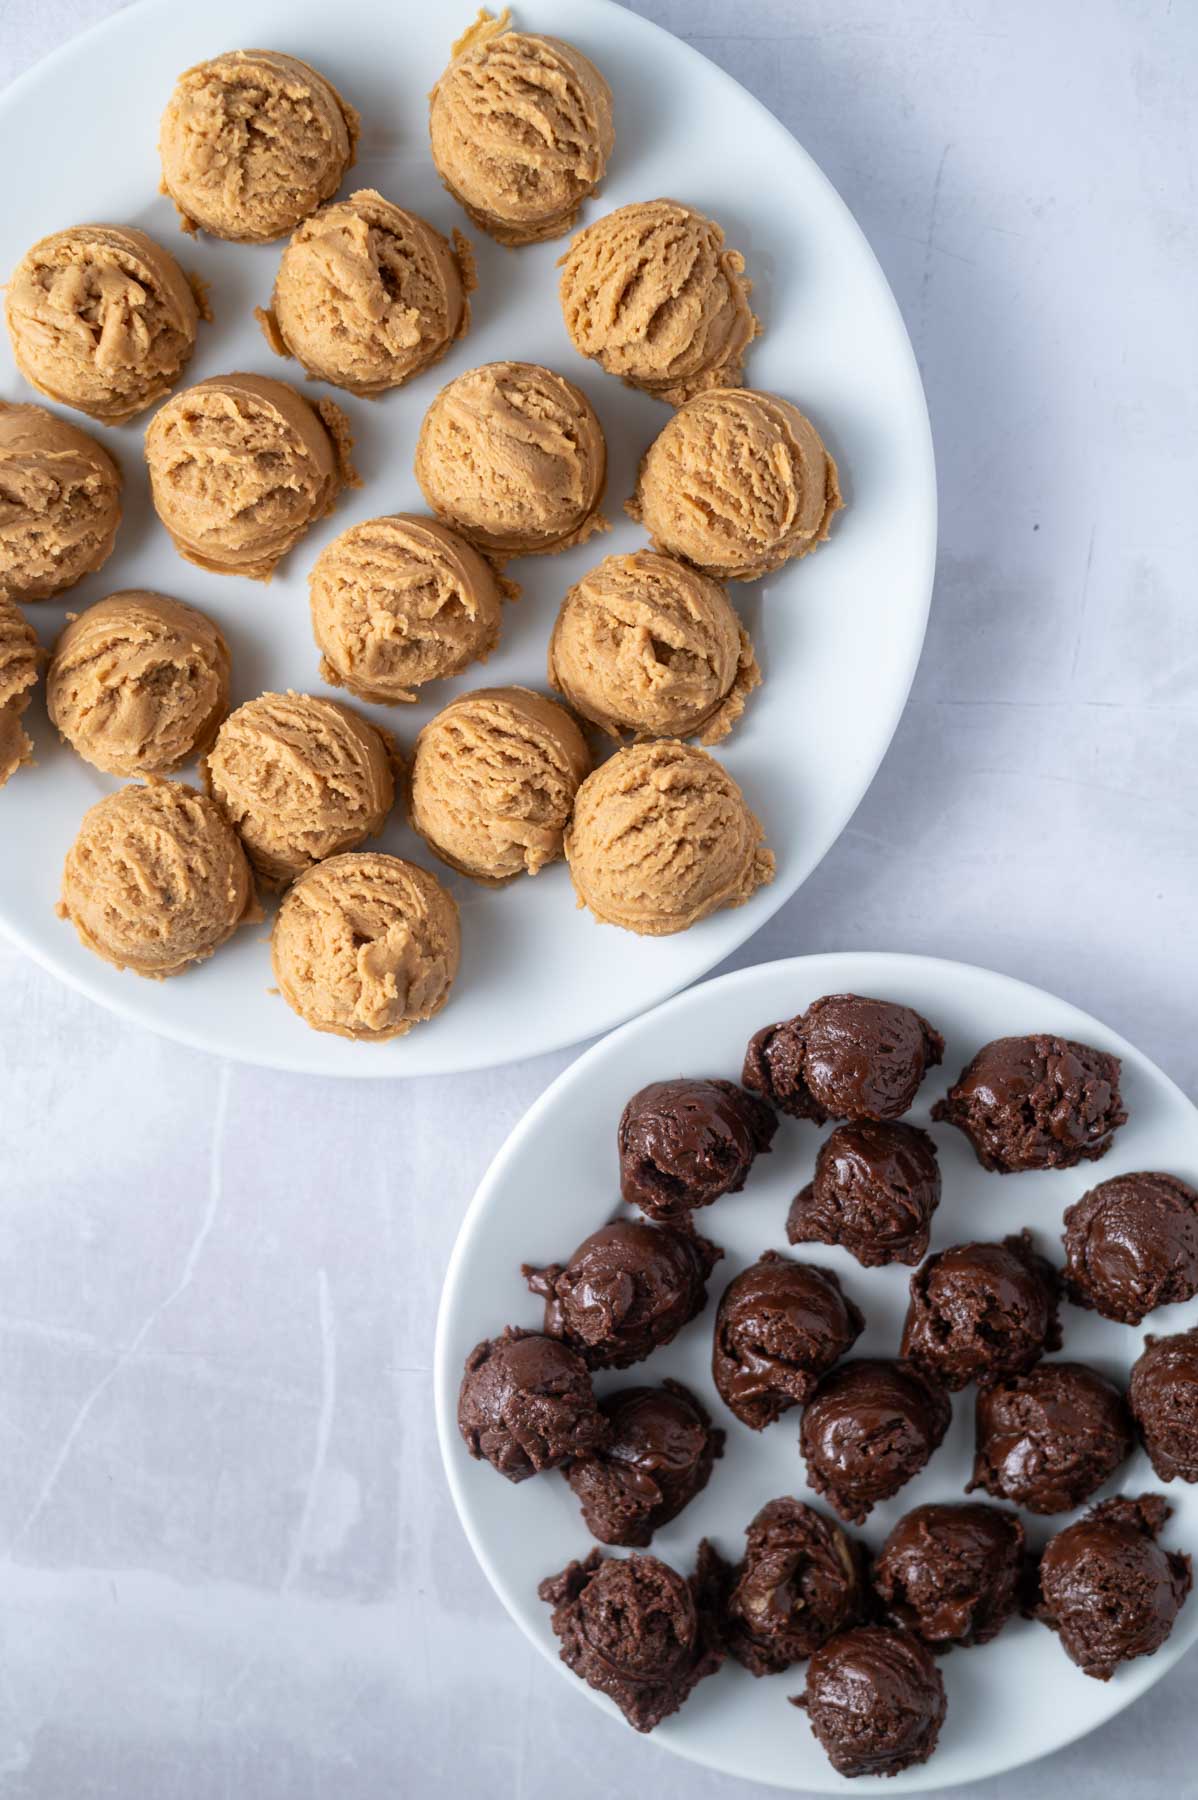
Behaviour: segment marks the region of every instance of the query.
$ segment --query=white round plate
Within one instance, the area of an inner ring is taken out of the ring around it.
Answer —
[[[581,1683],[561,1664],[537,1583],[594,1547],[564,1478],[552,1472],[515,1487],[468,1456],[456,1428],[456,1402],[464,1359],[474,1344],[510,1324],[537,1327],[542,1308],[523,1288],[518,1265],[560,1260],[619,1208],[616,1125],[626,1099],[648,1081],[686,1074],[739,1078],[744,1047],[754,1029],[802,1010],[821,994],[848,991],[907,1003],[921,1011],[946,1037],[945,1065],[930,1075],[909,1118],[927,1126],[931,1106],[979,1046],[998,1035],[1053,1031],[1121,1055],[1128,1122],[1101,1163],[1070,1171],[1000,1177],[981,1170],[959,1131],[936,1126],[944,1195],[933,1222],[932,1247],[1031,1228],[1041,1248],[1059,1263],[1062,1211],[1099,1179],[1143,1168],[1158,1168],[1198,1182],[1198,1111],[1156,1067],[1110,1030],[1062,1000],[1000,975],[959,964],[899,955],[835,954],[754,966],[699,986],[595,1045],[556,1080],[517,1126],[493,1162],[467,1214],[450,1263],[439,1316],[435,1363],[437,1425],[451,1490],[473,1549],[509,1613],[574,1687],[622,1724],[614,1704]],[[654,1742],[725,1773],[799,1791],[903,1794],[982,1779],[1051,1751],[1095,1728],[1152,1685],[1198,1636],[1198,1597],[1187,1603],[1164,1650],[1123,1668],[1106,1685],[1081,1674],[1046,1627],[1017,1619],[988,1647],[955,1652],[942,1661],[949,1712],[932,1761],[895,1778],[845,1781],[835,1775],[789,1697],[804,1689],[804,1668],[756,1681],[731,1661],[652,1734]],[[811,1500],[798,1450],[798,1410],[756,1435],[735,1420],[716,1396],[709,1370],[714,1308],[727,1282],[768,1247],[786,1251],[785,1224],[790,1199],[810,1178],[820,1130],[783,1119],[771,1154],[757,1163],[742,1194],[726,1197],[699,1215],[699,1229],[727,1251],[714,1274],[705,1313],[644,1365],[597,1377],[598,1390],[671,1376],[691,1385],[729,1437],[707,1489],[653,1540],[652,1552],[687,1574],[704,1535],[737,1561],[748,1521],[767,1500],[790,1493]],[[896,1355],[911,1273],[898,1266],[865,1271],[842,1249],[811,1245],[796,1253],[835,1269],[868,1321],[853,1354]],[[954,1396],[951,1432],[922,1474],[872,1515],[859,1534],[875,1551],[898,1518],[914,1504],[960,1498],[971,1465],[973,1392]],[[1173,1332],[1198,1323],[1198,1302],[1155,1312],[1142,1330],[1113,1325],[1070,1306],[1063,1306],[1064,1353],[1124,1381],[1146,1332]],[[1160,1483],[1139,1450],[1102,1492],[1165,1491],[1175,1510],[1165,1541],[1198,1553],[1198,1487]],[[1037,1546],[1064,1522],[1024,1518]]]
[[[527,0],[516,22],[573,40],[607,73],[615,95],[617,142],[607,181],[583,219],[635,200],[673,194],[713,214],[747,258],[766,335],[750,354],[748,380],[797,400],[823,431],[842,468],[848,506],[821,552],[766,583],[733,588],[767,678],[722,756],[766,824],[779,872],[751,903],[670,940],[641,940],[578,913],[564,865],[494,893],[449,875],[462,908],[464,954],[457,991],[444,1014],[397,1043],[363,1046],[312,1033],[273,995],[264,931],[248,931],[187,977],[154,984],[103,966],[54,915],[63,857],[87,806],[114,786],[57,743],[43,713],[32,713],[38,768],[21,772],[0,797],[0,923],[33,955],[105,1006],[202,1049],[298,1071],[364,1075],[444,1073],[531,1056],[606,1030],[693,981],[740,945],[803,882],[840,833],[873,777],[902,710],[923,639],[935,556],[935,484],[926,406],[902,318],[870,249],[834,189],[779,123],[724,73],[660,29],[606,0]],[[53,55],[0,97],[0,161],[20,171],[36,145],[37,180],[9,182],[0,224],[0,279],[44,233],[88,219],[137,224],[210,282],[213,311],[187,380],[245,368],[304,383],[297,365],[269,354],[251,312],[268,301],[280,250],[182,237],[170,201],[158,195],[157,122],[178,73],[199,59],[244,44],[287,49],[315,63],[363,113],[360,158],[344,187],[373,186],[449,231],[464,226],[477,251],[480,281],[469,334],[435,370],[375,404],[332,392],[351,416],[364,484],[301,542],[269,586],[205,573],[179,559],[149,507],[141,453],[146,416],[119,430],[93,428],[118,454],[126,475],[126,517],[113,559],[66,600],[29,609],[47,646],[66,614],[120,587],[154,587],[205,608],[221,623],[234,651],[234,700],[285,687],[321,692],[305,582],[319,548],[353,522],[395,510],[426,510],[411,467],[421,417],[444,381],[498,357],[540,361],[567,373],[594,401],[609,440],[608,535],[557,557],[516,560],[509,572],[525,586],[496,655],[416,706],[369,710],[410,746],[420,725],[455,693],[495,682],[544,686],[548,634],[564,591],[607,552],[634,549],[644,535],[622,512],[640,455],[671,414],[664,405],[626,388],[572,351],[559,314],[555,267],[563,241],[509,253],[475,230],[438,183],[427,150],[427,95],[478,0],[442,7],[369,0],[297,8],[292,0],[208,0],[202,8],[145,0]],[[427,864],[430,855],[397,814],[381,845]],[[18,376],[0,333],[0,397],[36,399]],[[46,120],[62,117],[71,130],[47,137]]]

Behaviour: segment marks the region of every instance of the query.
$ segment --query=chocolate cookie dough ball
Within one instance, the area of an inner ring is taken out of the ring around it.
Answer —
[[[599,509],[606,481],[606,444],[598,418],[584,395],[564,378],[536,364],[499,361],[464,373],[442,390],[425,414],[416,450],[415,475],[431,510],[481,548],[499,558],[550,553],[575,545],[607,525]]]
[[[952,1415],[947,1393],[908,1362],[862,1358],[842,1364],[823,1377],[803,1411],[799,1445],[811,1487],[826,1498],[844,1520],[861,1523],[877,1503],[891,1497],[921,1471],[943,1439]]]
[[[1065,1212],[1066,1288],[1072,1302],[1122,1324],[1138,1325],[1155,1308],[1189,1301],[1198,1291],[1198,1191],[1169,1174],[1143,1172],[1116,1177],[1097,1185]]]
[[[943,1040],[923,1017],[907,1006],[853,995],[831,995],[815,1000],[805,1013],[757,1031],[747,1048],[742,1079],[746,1087],[760,1093],[785,1114],[822,1123],[829,1119],[894,1120],[911,1108],[927,1069],[942,1062]]]
[[[596,221],[575,237],[561,263],[560,297],[566,329],[576,350],[627,382],[677,406],[708,388],[735,388],[740,384],[744,354],[760,327],[749,306],[750,287],[741,253],[726,248],[721,227],[694,209],[667,198],[624,206]]]
[[[816,1242],[843,1246],[864,1267],[882,1266],[894,1262],[913,1266],[927,1253],[932,1215],[940,1202],[941,1182],[935,1145],[930,1136],[919,1128],[896,1122],[864,1120],[838,1126],[819,1148],[813,1182],[799,1192],[789,1208],[786,1233],[790,1243]]]
[[[268,342],[277,354],[295,356],[310,378],[323,380],[359,395],[376,395],[399,386],[438,361],[469,326],[469,294],[476,284],[472,255],[465,239],[455,232],[452,244],[428,223],[367,189],[325,208],[299,226],[283,255],[274,286],[271,311],[257,313]]]
[[[185,232],[205,231],[218,238],[261,243],[285,235],[333,194],[355,159],[359,117],[322,75],[298,58],[266,50],[236,50],[197,65],[180,76],[161,120],[159,142],[163,191],[173,200]]]
[[[508,31],[506,11],[498,21],[481,12],[478,21],[453,45],[451,62],[430,94],[429,130],[433,161],[444,186],[462,204],[473,221],[501,243],[516,246],[562,235],[574,225],[581,203],[601,181],[614,141],[611,92],[601,74],[581,52],[557,38]]]
[[[632,1555],[625,1559],[606,1558],[596,1549],[583,1562],[571,1562],[559,1575],[543,1580],[537,1596],[554,1608],[550,1625],[561,1643],[560,1658],[583,1682],[612,1699],[635,1729],[646,1733],[679,1709],[701,1679],[719,1669],[724,1657],[705,1593],[696,1577],[686,1580],[654,1556]]]
[[[455,699],[426,725],[417,738],[411,772],[411,823],[436,855],[451,867],[487,885],[498,886],[523,873],[534,875],[562,855],[563,836],[579,786],[590,767],[590,752],[575,722],[561,707],[524,687],[482,689]]]
[[[257,915],[251,871],[236,835],[211,800],[182,783],[153,780],[146,786],[128,786],[96,803],[86,814],[65,862],[59,916],[71,921],[85,947],[120,969],[155,979],[176,974],[213,953],[243,923]]]
[[[82,225],[44,237],[27,252],[6,287],[6,316],[15,362],[29,384],[51,398],[109,424],[122,424],[170,391],[194,351],[201,310],[191,284],[172,256],[139,230],[109,225]]]
[[[565,1477],[580,1503],[587,1529],[603,1544],[648,1547],[656,1530],[673,1520],[708,1484],[715,1459],[723,1454],[724,1432],[714,1428],[705,1407],[680,1383],[667,1379],[659,1386],[621,1389],[603,1396],[599,1408],[610,1426],[610,1438],[601,1448],[569,1464]]]
[[[940,1672],[925,1646],[909,1634],[877,1626],[860,1626],[843,1633],[815,1652],[809,1664],[805,1694],[792,1702],[807,1711],[812,1730],[836,1772],[844,1776],[892,1776],[928,1760],[935,1750],[946,1713],[946,1696]]]
[[[524,1264],[522,1271],[532,1292],[545,1299],[545,1332],[569,1342],[592,1368],[624,1368],[637,1363],[668,1342],[704,1309],[708,1277],[724,1251],[691,1231],[617,1218],[585,1239],[566,1263],[539,1268]]]
[[[47,707],[53,724],[84,760],[103,771],[120,776],[172,773],[209,748],[229,705],[230,654],[221,631],[206,615],[184,603],[144,590],[127,590],[110,595],[72,620],[58,639],[47,675]]]
[[[21,718],[37,680],[41,654],[36,635],[17,607],[0,592],[0,789],[21,766],[31,761],[33,746],[21,723]]]
[[[740,906],[775,875],[774,855],[763,846],[763,828],[730,775],[708,753],[672,740],[626,747],[600,766],[579,789],[564,849],[578,898],[600,920],[643,935],[662,936],[685,930],[721,908]]]
[[[998,1173],[1072,1167],[1084,1160],[1097,1160],[1109,1150],[1114,1131],[1128,1119],[1119,1091],[1120,1059],[1085,1045],[1047,1034],[996,1039],[979,1050],[945,1098],[934,1105],[932,1119],[958,1127],[970,1141],[981,1166]]]
[[[1088,1367],[1072,1362],[1041,1362],[1025,1374],[1004,1379],[978,1391],[975,1414],[975,1461],[967,1492],[978,1488],[1041,1515],[1065,1511],[1081,1504],[1127,1459],[1133,1448],[1132,1421],[1122,1394],[1112,1382]]]
[[[727,1651],[755,1677],[776,1673],[813,1654],[834,1635],[862,1620],[867,1606],[866,1559],[862,1548],[816,1509],[787,1496],[763,1505],[747,1528],[744,1559],[734,1569],[720,1563],[725,1591],[720,1622]]]
[[[1165,1482],[1177,1478],[1190,1483],[1198,1482],[1198,1327],[1168,1337],[1146,1336],[1145,1347],[1132,1369],[1129,1388],[1131,1410],[1155,1473]]]
[[[676,560],[647,550],[607,558],[566,593],[550,641],[547,676],[578,713],[612,736],[697,738],[706,745],[721,740],[732,728],[761,677],[749,638],[719,584]]]
[[[479,1343],[467,1357],[458,1402],[458,1428],[472,1458],[485,1461],[512,1482],[520,1482],[541,1471],[561,1466],[575,1456],[589,1456],[608,1440],[608,1425],[595,1400],[588,1371],[579,1357],[559,1340],[508,1327],[500,1337]]]
[[[1153,1654],[1166,1642],[1193,1582],[1190,1556],[1163,1550],[1155,1540],[1173,1510],[1162,1497],[1146,1494],[1135,1500],[1119,1497],[1099,1504],[1048,1542],[1039,1565],[1041,1599],[1035,1615],[1057,1633],[1068,1657],[1088,1675],[1106,1682],[1122,1663]]]
[[[735,388],[718,388],[687,401],[650,446],[641,462],[636,491],[626,510],[643,523],[656,548],[682,558],[715,579],[755,580],[812,551],[828,537],[833,517],[842,506],[836,465],[814,427],[795,406],[773,395]]]
[[[394,801],[396,746],[353,709],[323,698],[287,692],[265,694],[235,710],[223,723],[204,765],[204,784],[238,834],[263,884],[279,888],[324,859],[353,849],[382,830]]]
[[[1027,1230],[1000,1243],[974,1242],[953,1246],[929,1258],[910,1280],[910,1299],[900,1353],[950,1391],[1027,1371],[1046,1351],[1060,1348],[1057,1273],[1035,1250]]]
[[[711,1374],[718,1392],[735,1417],[755,1431],[765,1428],[796,1404],[804,1404],[814,1392],[820,1377],[850,1349],[864,1327],[864,1318],[852,1300],[843,1293],[836,1273],[768,1251],[729,1283],[719,1303],[715,1325]]]
[[[398,858],[376,852],[352,852],[333,857],[307,870],[288,891],[276,917],[271,939],[272,966],[283,999],[313,1029],[352,1039],[377,1042],[400,1036],[437,1014],[447,1002],[461,959],[458,909],[452,897],[428,871]]]
[[[778,1121],[764,1103],[729,1081],[717,1079],[679,1078],[649,1084],[633,1095],[624,1108],[617,1131],[622,1198],[655,1220],[678,1221],[727,1194],[741,1191],[757,1154],[768,1154]]]
[[[883,1604],[888,1622],[915,1635],[933,1651],[984,1644],[996,1637],[1008,1619],[1018,1611],[1025,1564],[1025,1537],[1022,1523],[1015,1513],[980,1503],[922,1505],[904,1515],[890,1533],[871,1571],[872,1586]]]
[[[104,565],[112,550],[121,515],[121,475],[112,458],[90,435],[36,405],[11,405],[0,403],[0,595],[24,603],[55,596]]]

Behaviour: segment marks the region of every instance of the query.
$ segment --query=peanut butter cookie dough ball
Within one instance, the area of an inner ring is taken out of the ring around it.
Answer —
[[[309,578],[313,633],[322,654],[320,671],[324,681],[343,687],[364,700],[386,704],[415,701],[423,684],[462,673],[474,661],[484,661],[499,641],[503,599],[516,597],[520,589],[505,579],[465,539],[435,520],[401,513],[367,521],[342,532],[320,555]]]
[[[677,406],[706,388],[739,386],[744,354],[760,327],[749,306],[750,283],[744,274],[744,258],[726,247],[720,226],[694,209],[673,200],[661,199],[622,207],[591,224],[576,237],[561,262],[560,300],[567,331],[577,351],[628,383]]]
[[[185,784],[152,780],[146,785],[127,786],[96,804],[85,815],[65,865],[59,916],[72,921],[83,945],[114,966],[151,978],[170,976],[209,956],[244,922],[259,917],[249,866],[237,836],[211,801]]]
[[[239,373],[205,380],[175,396],[155,416],[146,432],[145,451],[155,509],[183,558],[213,572],[266,580],[312,524],[331,510],[342,488],[358,482],[349,460],[352,441],[344,414],[329,401],[312,406],[286,383],[250,374]]]
[[[581,785],[565,840],[565,852],[578,898],[600,920],[645,935],[668,935],[687,929],[720,908],[741,905],[774,876],[775,858],[762,844],[763,830],[734,781],[714,758],[699,749],[670,740],[626,747],[601,766]]]
[[[422,424],[415,460],[415,475],[433,512],[496,557],[550,553],[574,545],[607,525],[599,510],[606,478],[606,444],[599,421],[585,396],[566,379],[539,365],[504,361],[470,370],[445,387],[431,405]]]
[[[121,776],[172,773],[209,748],[228,709],[230,655],[220,629],[201,612],[181,602],[141,589],[113,593],[71,621],[58,639],[47,675],[47,705],[52,723],[85,761],[106,772]]]
[[[457,904],[432,874],[413,864],[375,851],[338,855],[311,868],[288,889],[272,931],[272,963],[285,1001],[315,1030],[364,1041],[380,1041],[406,1034],[413,1026],[434,1016],[446,1004],[458,967],[461,950]]]
[[[369,397],[399,386],[439,360],[469,326],[469,294],[477,283],[468,242],[456,231],[451,244],[428,222],[394,205],[373,190],[362,190],[316,214],[297,229],[283,255],[274,287],[271,312],[256,311],[268,343],[280,356],[294,355],[309,376]]]
[[[298,58],[270,51],[237,49],[195,66],[180,76],[161,122],[159,143],[163,191],[173,200],[185,231],[205,230],[215,237],[252,242],[269,241],[285,234],[332,196],[355,159],[359,117],[322,75]]]
[[[433,160],[442,181],[476,224],[502,243],[513,246],[561,236],[573,226],[581,203],[601,181],[614,143],[611,92],[601,74],[582,53],[558,39],[509,31],[507,11],[497,20],[484,13],[453,47],[452,60],[430,95],[430,137]]]
[[[580,731],[565,709],[526,688],[482,689],[453,701],[422,730],[416,742],[411,781],[412,824],[439,858],[460,872],[488,885],[499,885],[522,873],[533,874],[562,855],[563,837],[579,786],[590,768],[590,752]]]
[[[836,465],[812,424],[794,406],[778,397],[745,389],[720,388],[688,400],[658,436],[642,459],[636,492],[626,510],[643,522],[656,547],[687,560],[716,579],[754,580],[815,549],[829,534],[832,518],[842,505]]]
[[[36,635],[16,606],[0,593],[0,789],[22,765],[31,759],[33,746],[20,721],[36,682],[41,654]]]
[[[0,595],[25,603],[54,596],[103,566],[111,552],[121,515],[121,474],[111,457],[90,435],[39,406],[0,404]]]
[[[266,694],[236,709],[221,727],[203,769],[205,786],[239,836],[257,874],[267,886],[279,887],[326,857],[353,849],[382,830],[394,800],[394,744],[351,708],[330,700],[291,692]]]
[[[608,557],[567,592],[548,647],[548,678],[577,712],[615,738],[627,732],[640,737],[697,737],[706,745],[727,736],[761,678],[750,641],[719,583],[673,558],[646,550],[628,555]]]

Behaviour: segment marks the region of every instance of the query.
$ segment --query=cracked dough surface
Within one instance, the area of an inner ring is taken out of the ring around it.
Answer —
[[[41,653],[36,635],[15,604],[0,594],[0,789],[16,771],[31,760],[33,746],[20,720],[37,682]]]
[[[121,475],[114,461],[93,437],[40,406],[0,404],[0,594],[24,602],[50,598],[101,567],[111,553],[121,516]]]

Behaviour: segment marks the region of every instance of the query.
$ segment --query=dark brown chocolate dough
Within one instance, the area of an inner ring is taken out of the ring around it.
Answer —
[[[1167,1481],[1177,1478],[1189,1483],[1198,1482],[1198,1326],[1184,1332],[1167,1336],[1146,1336],[1144,1349],[1132,1369],[1129,1388],[1131,1410],[1153,1468],[1160,1479]]]
[[[1041,1362],[1024,1375],[1006,1378],[978,1391],[976,1402],[974,1468],[967,1492],[978,1488],[1041,1515],[1068,1510],[1084,1502],[1129,1456],[1133,1447],[1131,1415],[1117,1386],[1092,1369],[1071,1361]]]
[[[1122,1067],[1118,1058],[1082,1044],[1049,1035],[998,1038],[980,1049],[948,1093],[932,1110],[932,1119],[958,1127],[970,1141],[981,1165],[997,1173],[1073,1167],[1083,1160],[1098,1160],[1109,1149],[1115,1130],[1127,1121],[1118,1086]]]
[[[906,1514],[891,1531],[873,1568],[873,1584],[889,1622],[916,1635],[934,1651],[989,1643],[1019,1608],[1025,1568],[1025,1533],[1017,1514],[982,1503],[921,1505]]]
[[[587,1367],[578,1355],[557,1339],[507,1327],[501,1337],[479,1343],[467,1358],[459,1395],[458,1426],[471,1457],[486,1460],[511,1481],[518,1482],[575,1457],[590,1454],[606,1441],[609,1427],[595,1400]]]
[[[594,1537],[604,1544],[645,1548],[656,1530],[677,1516],[708,1483],[715,1458],[722,1454],[725,1433],[712,1427],[710,1416],[697,1398],[680,1383],[667,1379],[658,1387],[620,1389],[601,1398],[600,1409],[610,1426],[610,1440],[595,1455],[573,1463],[566,1469],[566,1479],[579,1500],[586,1525]]]
[[[809,1656],[835,1634],[864,1619],[868,1595],[865,1554],[861,1546],[822,1513],[794,1498],[774,1499],[761,1508],[747,1528],[744,1559],[735,1567],[728,1566],[708,1545],[708,1551],[722,1578],[721,1630],[726,1650],[755,1677],[778,1672]]]
[[[1105,1682],[1120,1664],[1155,1652],[1165,1643],[1192,1585],[1191,1557],[1162,1549],[1155,1539],[1173,1510],[1161,1496],[1146,1494],[1135,1500],[1121,1497],[1102,1502],[1050,1540],[1041,1557],[1039,1569],[1041,1599],[1035,1615],[1057,1632],[1068,1657],[1087,1674]]]
[[[793,1200],[787,1220],[787,1237],[792,1244],[812,1241],[843,1246],[865,1267],[896,1262],[912,1266],[927,1253],[931,1218],[940,1200],[941,1184],[935,1145],[929,1134],[917,1127],[897,1122],[863,1120],[838,1126],[820,1146],[813,1181]]]
[[[668,1225],[654,1225],[638,1220],[616,1219],[592,1234],[576,1249],[566,1265],[554,1264],[540,1270],[524,1264],[522,1271],[532,1292],[545,1299],[545,1332],[565,1339],[592,1368],[624,1368],[640,1361],[674,1338],[705,1306],[707,1278],[724,1251],[697,1234]]]
[[[809,1399],[820,1376],[845,1355],[860,1334],[865,1322],[857,1306],[844,1294],[836,1273],[768,1251],[729,1283],[719,1303],[714,1330],[712,1373],[718,1393],[735,1416],[755,1431],[775,1422],[786,1410]]]
[[[860,1626],[838,1635],[811,1656],[805,1693],[791,1702],[807,1711],[813,1732],[834,1768],[843,1776],[891,1776],[928,1760],[935,1749],[946,1712],[946,1697],[941,1673],[925,1646],[909,1634],[878,1626]]]
[[[1113,1321],[1134,1325],[1158,1307],[1185,1302],[1198,1293],[1198,1191],[1169,1174],[1143,1172],[1114,1177],[1095,1186],[1065,1212],[1066,1285],[1070,1300]]]
[[[909,1305],[900,1353],[951,1391],[1027,1371],[1048,1350],[1059,1349],[1058,1276],[1050,1264],[1035,1252],[1028,1231],[996,1243],[976,1242],[953,1246],[931,1257],[911,1278]]]
[[[560,1659],[588,1685],[611,1698],[636,1730],[647,1733],[682,1705],[699,1681],[719,1668],[723,1660],[711,1604],[699,1575],[686,1580],[656,1557],[634,1554],[625,1559],[606,1558],[596,1549],[583,1562],[572,1562],[558,1575],[545,1579],[538,1587],[539,1598],[553,1606],[552,1629],[561,1642]]]
[[[829,995],[816,1000],[803,1015],[764,1028],[749,1041],[742,1077],[744,1085],[787,1114],[821,1123],[828,1119],[895,1119],[910,1109],[927,1069],[942,1061],[943,1040],[921,1015],[904,1005],[852,995]]]
[[[622,1198],[656,1221],[683,1222],[692,1210],[709,1205],[723,1195],[741,1191],[756,1155],[768,1152],[778,1124],[773,1111],[759,1098],[727,1080],[683,1078],[652,1083],[638,1091],[626,1105],[617,1129]]]
[[[892,1496],[921,1470],[942,1441],[951,1418],[951,1406],[946,1392],[908,1362],[861,1358],[843,1363],[821,1379],[803,1413],[799,1445],[806,1464],[809,1484],[847,1521],[862,1523],[876,1503]]]

